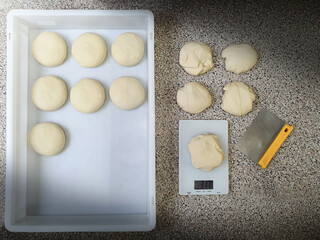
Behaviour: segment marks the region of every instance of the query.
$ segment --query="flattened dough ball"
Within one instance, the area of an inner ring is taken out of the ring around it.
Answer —
[[[28,140],[29,144],[33,149],[36,152],[41,155],[50,156],[55,155],[62,151],[63,148],[65,144],[65,134],[62,128],[57,124],[49,122],[44,122],[36,125],[31,129],[28,135]]]
[[[118,36],[116,40],[113,43],[111,49],[112,56],[115,61],[120,65],[125,66],[134,66],[138,64],[143,58],[144,54],[144,43],[140,36],[134,33],[131,33],[127,32],[129,33],[124,33]]]
[[[183,67],[186,72],[192,75],[196,76],[207,72],[214,67],[212,52],[209,46],[205,44],[200,42],[196,42],[192,41],[185,44],[180,51],[179,64]]]
[[[105,42],[103,38],[97,34],[93,33],[84,33],[77,38],[72,45],[72,49],[71,50],[72,54],[75,59],[82,67],[93,68],[98,66],[102,64],[104,61],[106,57],[107,53],[107,47]]]
[[[209,133],[205,134],[202,134],[192,138],[188,145],[188,149],[192,160],[192,164],[195,168],[204,170],[204,171],[208,172],[221,165],[225,157],[225,155],[222,149],[218,138],[216,135]]]
[[[183,88],[179,89],[177,93],[177,102],[180,107],[185,111],[191,113],[199,113],[203,111],[211,105],[212,99],[210,94],[208,90],[202,85],[196,82],[191,82],[186,84]]]
[[[222,52],[222,57],[225,58],[225,66],[226,70],[232,72],[237,73],[237,74],[246,72],[250,70],[257,62],[257,54],[255,50],[248,44],[232,44],[225,48]]]
[[[224,88],[225,92],[222,98],[222,102],[221,106],[223,110],[229,113],[237,116],[241,116],[246,114],[251,111],[252,111],[253,103],[255,99],[255,95],[252,90],[251,88],[250,88],[245,84],[241,82],[231,82],[233,83],[228,83]]]
[[[43,76],[45,77],[40,77],[34,84],[32,88],[32,100],[35,105],[40,109],[44,111],[53,111],[58,109],[62,106],[63,106],[67,99],[67,88],[65,82],[59,78],[54,76]]]
[[[67,45],[65,41],[58,33],[52,32],[42,32],[37,36],[33,42],[32,47],[32,54],[37,61],[41,64],[48,67],[52,67],[60,65],[64,62],[67,56]]]
[[[109,90],[109,94],[112,101],[116,106],[124,110],[129,110],[134,109],[141,105],[144,101],[145,97],[145,92],[144,88],[140,82],[140,81],[135,78],[126,76],[125,77],[121,77],[115,80],[111,85]]]
[[[93,79],[82,79],[72,87],[70,94],[70,101],[74,108],[80,112],[85,113],[91,113],[95,112],[100,109],[100,107],[104,104],[105,98],[105,91],[103,86],[97,81]]]

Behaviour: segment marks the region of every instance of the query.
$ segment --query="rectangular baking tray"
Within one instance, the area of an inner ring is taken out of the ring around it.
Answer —
[[[13,10],[8,14],[7,29],[7,148],[6,181],[5,225],[9,231],[22,232],[87,231],[148,231],[154,228],[156,219],[155,204],[155,168],[154,63],[154,19],[151,11],[139,10],[128,11],[62,10]],[[66,83],[69,91],[74,84],[83,78],[92,78],[98,80],[105,88],[107,97],[105,103],[98,112],[90,114],[80,113],[73,108],[68,98],[66,103],[61,109],[51,112],[41,111],[34,106],[30,97],[33,83],[40,77],[46,75],[54,75],[63,79]],[[62,126],[66,134],[66,146],[60,154],[49,157],[37,155],[27,144],[27,132],[36,124],[45,121],[55,122]],[[34,38],[42,31],[53,31],[62,35],[68,46],[68,56],[65,62],[57,67],[46,67],[39,64],[33,57],[30,50]],[[106,42],[108,49],[107,57],[104,63],[96,68],[82,68],[71,55],[71,45],[78,36],[86,32],[93,32],[102,36]],[[108,95],[108,90],[112,82],[120,76],[133,76],[140,80],[146,90],[146,100],[139,108],[128,111],[121,110],[112,103]],[[115,63],[111,56],[111,45],[118,35],[125,32],[134,32],[141,36],[145,44],[145,54],[143,60],[135,67],[124,67]]]

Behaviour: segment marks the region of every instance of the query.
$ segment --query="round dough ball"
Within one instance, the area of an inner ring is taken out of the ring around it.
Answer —
[[[115,61],[120,65],[125,66],[134,66],[138,64],[143,58],[144,54],[144,43],[140,36],[134,33],[124,33],[120,35],[119,35],[115,41],[113,43],[111,49],[112,56]]]
[[[82,79],[72,87],[70,94],[70,101],[74,108],[80,112],[85,113],[92,113],[97,111],[104,104],[105,98],[105,91],[103,86],[97,81],[93,79]]]
[[[184,45],[180,51],[180,53],[179,64],[183,67],[186,72],[192,75],[196,76],[207,72],[214,67],[212,52],[209,46],[203,43],[199,42],[189,42]]]
[[[180,107],[185,111],[191,113],[199,113],[203,111],[211,105],[212,99],[210,94],[208,90],[202,85],[196,82],[191,82],[186,84],[183,88],[179,89],[177,93],[177,102]]]
[[[49,122],[45,122],[36,125],[31,129],[28,135],[28,140],[29,144],[33,149],[36,152],[41,155],[50,156],[58,154],[63,148],[65,144],[65,134],[62,128],[57,124]]]
[[[188,149],[191,156],[192,164],[195,168],[204,170],[204,171],[208,172],[221,165],[225,157],[225,155],[221,147],[219,140],[217,136],[213,134],[208,133],[206,134],[202,134],[192,138],[188,145]]]
[[[140,82],[140,81],[132,77],[131,77],[125,76],[127,77],[121,77],[115,80],[111,85],[109,90],[109,94],[112,101],[116,106],[124,110],[129,110],[134,109],[141,105],[144,101],[145,97],[145,92],[144,88]]]
[[[239,74],[239,73],[243,73],[250,70],[257,62],[257,57],[258,59],[257,52],[248,44],[233,44],[225,48],[222,52],[222,57],[225,58],[225,67],[227,71],[233,72]]]
[[[41,64],[48,67],[52,67],[60,65],[64,62],[67,56],[67,45],[64,39],[58,34],[54,32],[42,32],[37,36],[33,42],[32,47],[32,54],[37,61]]]
[[[62,106],[63,106],[67,99],[67,88],[65,82],[59,78],[54,76],[45,76],[40,78],[33,84],[32,91],[32,100],[35,105],[40,109],[44,111],[53,111],[58,109]]]
[[[228,83],[224,88],[225,92],[222,98],[222,102],[221,106],[223,110],[229,113],[237,116],[241,116],[246,114],[251,111],[252,111],[253,103],[255,99],[255,95],[251,89],[245,84],[241,82],[231,82],[233,83]]]
[[[72,47],[71,51],[73,56],[78,63],[83,67],[91,68],[96,67],[102,64],[104,61],[106,57],[107,53],[107,47],[105,42],[103,38],[97,34],[93,33],[86,33],[81,35],[76,39],[72,45]]]

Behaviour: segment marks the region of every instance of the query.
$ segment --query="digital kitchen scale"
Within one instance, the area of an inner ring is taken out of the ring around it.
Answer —
[[[225,120],[180,120],[179,123],[179,195],[200,195],[223,194],[227,194],[229,190],[228,161],[228,122]],[[208,172],[193,167],[187,145],[193,137],[205,133],[211,133],[216,135],[219,139],[222,149],[225,154],[225,158],[220,166]]]

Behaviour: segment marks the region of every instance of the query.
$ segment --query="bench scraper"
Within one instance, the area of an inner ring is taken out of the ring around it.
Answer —
[[[266,109],[262,109],[252,123],[248,128],[245,133],[236,146],[243,153],[250,159],[259,164],[262,168],[266,168],[273,157],[293,129],[293,127],[285,123],[280,119]]]

